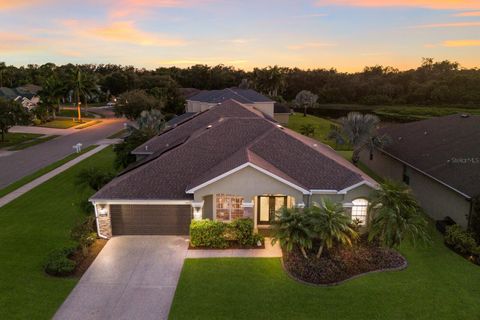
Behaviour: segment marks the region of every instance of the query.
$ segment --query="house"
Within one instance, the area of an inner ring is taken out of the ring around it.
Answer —
[[[261,111],[265,114],[273,118],[278,122],[284,124],[288,124],[289,108],[286,113],[284,106],[279,105],[275,107],[276,102],[251,89],[229,88],[221,90],[202,91],[185,99],[187,100],[186,112],[200,112],[208,109],[224,101],[232,99],[246,105],[252,106]]]
[[[5,87],[0,87],[0,97],[5,99],[12,100],[20,102],[22,106],[30,110],[36,107],[40,101],[40,96],[39,98],[38,93],[41,89],[41,87],[32,84],[28,84],[23,86],[15,88],[14,89]]]
[[[435,220],[441,220],[448,216],[452,218],[456,223],[464,227],[468,227],[472,209],[472,200],[480,196],[480,116],[458,115],[453,115],[391,126],[378,130],[383,134],[388,134],[394,142],[382,150],[375,151],[370,157],[369,151],[362,153],[361,160],[364,164],[380,175],[388,178],[404,182],[409,185],[420,203],[427,213]]]
[[[226,100],[195,115],[158,135],[131,152],[144,158],[121,173],[113,180],[91,197],[90,201],[94,204],[100,236],[106,238],[116,235],[135,234],[188,234],[191,220],[206,218],[228,222],[235,218],[252,217],[256,229],[268,228],[277,210],[283,206],[292,207],[304,207],[320,202],[323,197],[328,197],[343,204],[354,218],[360,219],[365,224],[367,220],[367,197],[376,185],[374,181],[326,145],[285,128],[252,106],[243,104],[233,100]]]

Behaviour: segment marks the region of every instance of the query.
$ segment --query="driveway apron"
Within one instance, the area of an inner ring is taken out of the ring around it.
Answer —
[[[122,236],[112,238],[107,244],[73,290],[57,312],[53,319],[167,319],[188,246],[187,237],[171,236]]]

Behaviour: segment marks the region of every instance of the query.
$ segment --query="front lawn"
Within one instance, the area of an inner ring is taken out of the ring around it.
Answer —
[[[330,287],[317,287],[301,284],[289,278],[282,269],[280,259],[242,258],[208,259],[186,259],[170,314],[170,319],[477,319],[480,312],[480,268],[457,255],[445,247],[439,234],[435,233],[433,246],[413,248],[405,244],[400,250],[410,264],[406,270],[397,272],[389,272],[366,275],[338,286]]]
[[[20,133],[16,133],[8,132],[4,137],[4,142],[0,141],[0,149],[8,147],[12,147],[42,136],[44,136],[42,134]]]
[[[16,151],[25,149],[32,146],[46,142],[54,139],[60,136],[56,135],[45,135],[47,136],[40,137],[14,146],[8,149],[10,151]]]
[[[82,193],[75,186],[75,178],[79,171],[85,168],[96,166],[110,171],[113,166],[114,154],[111,148],[107,148],[80,163],[55,177],[10,203],[0,209],[0,319],[50,319],[77,282],[78,278],[56,278],[48,276],[42,271],[42,265],[47,254],[53,249],[65,246],[70,243],[69,234],[71,229],[83,214],[77,205],[78,201],[89,196],[92,192]]]
[[[331,147],[335,149],[345,150],[352,149],[348,146],[337,146],[335,141],[328,139],[327,137],[331,129],[331,126],[335,124],[334,122],[326,119],[310,115],[308,115],[305,117],[300,113],[295,113],[294,115],[290,115],[288,124],[288,128],[300,133],[302,125],[308,125],[310,124],[314,126],[315,130],[313,138],[331,146]]]
[[[57,119],[38,125],[39,127],[43,127],[59,129],[66,129],[85,123],[89,121],[85,121],[79,122],[75,120],[73,122],[72,119],[63,119],[57,118]]]

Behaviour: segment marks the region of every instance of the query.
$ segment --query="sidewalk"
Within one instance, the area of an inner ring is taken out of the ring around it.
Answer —
[[[210,258],[233,257],[250,257],[265,258],[282,257],[282,252],[280,247],[277,242],[274,247],[271,244],[271,238],[265,238],[265,249],[226,249],[220,250],[210,249],[206,250],[200,249],[190,249],[188,250],[186,258]]]
[[[0,199],[0,208],[5,205],[26,193],[36,187],[57,175],[77,164],[83,160],[104,149],[110,145],[108,144],[103,144],[95,148],[70,161],[38,178],[28,183],[6,195]]]
[[[74,128],[75,127],[65,129],[51,128],[42,127],[34,126],[13,126],[9,131],[9,132],[16,133],[30,133],[34,134],[55,135],[67,135],[76,132]]]

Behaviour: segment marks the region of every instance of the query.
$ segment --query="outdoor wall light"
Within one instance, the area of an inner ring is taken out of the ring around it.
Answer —
[[[103,217],[108,216],[108,211],[107,206],[102,206],[104,207],[100,207],[98,210],[98,215]]]

